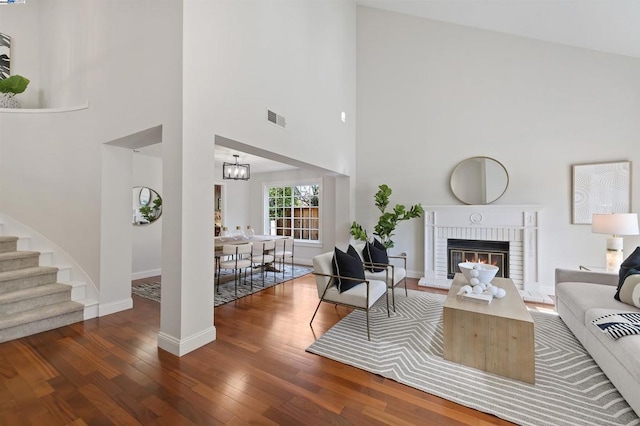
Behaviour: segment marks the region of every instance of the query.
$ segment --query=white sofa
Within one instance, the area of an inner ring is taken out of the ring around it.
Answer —
[[[621,312],[640,312],[639,308],[614,300],[618,282],[618,274],[560,269],[555,270],[556,311],[568,327],[585,348],[636,413],[640,415],[640,335],[626,336],[615,341],[590,322],[604,315]]]

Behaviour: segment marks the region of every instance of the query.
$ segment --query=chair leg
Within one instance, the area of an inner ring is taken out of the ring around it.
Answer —
[[[321,302],[322,304],[322,299],[321,299],[318,304],[316,308],[309,324],[311,326],[314,319],[319,309]]]
[[[389,302],[388,291],[386,294],[386,303],[387,307],[388,317],[390,317]],[[395,309],[394,307],[394,311],[395,313]]]
[[[219,290],[220,281],[220,277],[221,269],[219,264],[218,267],[218,272],[217,277],[216,290],[218,294],[220,293]]]
[[[369,341],[371,340],[370,337],[370,333],[369,316],[369,310],[367,307],[366,312],[366,319],[367,333],[367,337]],[[388,298],[387,299],[388,301]]]
[[[406,277],[402,280],[404,281],[405,295],[405,296],[409,297],[408,296],[407,284]]]
[[[234,289],[236,299],[237,297],[237,288],[239,276],[238,274],[238,270],[236,269],[234,269]]]
[[[395,288],[392,283],[391,287],[392,299],[392,304],[394,313],[396,312],[395,301]]]

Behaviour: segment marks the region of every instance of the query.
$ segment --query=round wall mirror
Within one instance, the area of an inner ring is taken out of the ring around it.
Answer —
[[[141,206],[148,206],[151,201],[152,196],[151,195],[151,189],[147,187],[141,187],[139,191],[139,194],[138,199]]]
[[[159,219],[162,213],[162,199],[158,193],[152,189],[147,187],[133,187],[132,193],[133,215],[132,223],[135,225],[145,225],[150,224]]]
[[[489,157],[472,157],[462,161],[456,166],[451,175],[450,182],[451,189],[456,198],[465,204],[476,205],[482,205],[492,203],[501,197],[505,192],[508,186],[509,178],[506,168],[501,163],[494,159]]]

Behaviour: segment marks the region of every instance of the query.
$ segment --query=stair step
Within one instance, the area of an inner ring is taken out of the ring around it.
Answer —
[[[40,253],[32,251],[16,251],[12,252],[0,253],[0,272],[4,272],[13,270],[38,266]]]
[[[72,287],[65,284],[53,283],[19,290],[4,294],[0,294],[0,315],[8,315],[28,310],[71,300],[71,293]]]
[[[52,267],[44,267],[39,266],[29,268],[0,272],[0,294],[11,292],[22,289],[48,284],[56,283],[58,268]]]
[[[0,253],[12,252],[17,250],[17,245],[18,237],[6,236],[0,236]]]
[[[83,321],[83,315],[84,305],[73,301],[68,301],[0,317],[0,342],[3,342],[35,334],[41,332],[50,330],[74,323]]]

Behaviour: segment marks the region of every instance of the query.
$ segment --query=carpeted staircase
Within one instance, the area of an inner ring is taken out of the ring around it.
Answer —
[[[39,266],[41,253],[34,251],[17,251],[18,237],[0,236],[0,342],[11,340],[64,326],[77,322],[83,321],[85,305],[71,300],[72,285],[57,283],[58,267]]]

